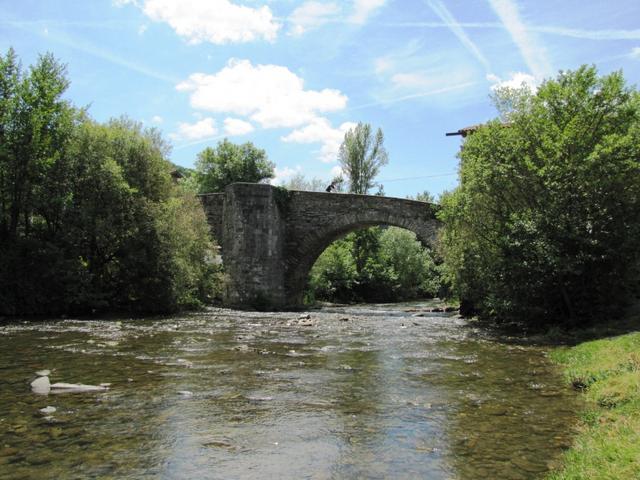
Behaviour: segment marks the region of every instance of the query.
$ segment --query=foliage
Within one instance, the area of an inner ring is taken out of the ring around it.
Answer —
[[[576,71],[561,73],[556,79],[546,81],[535,94],[522,89],[499,105],[509,122],[491,121],[467,138],[460,154],[460,186],[442,197],[441,219],[445,222],[442,243],[448,278],[463,303],[473,305],[479,313],[501,319],[517,319],[533,323],[562,321],[574,324],[586,321],[605,306],[622,302],[637,291],[640,247],[640,99],[638,93],[626,86],[621,72],[598,78],[595,68],[583,67]]]
[[[563,367],[567,380],[577,388],[583,389],[587,404],[582,416],[582,424],[572,448],[565,454],[562,468],[548,476],[554,480],[616,478],[640,478],[640,332],[626,335],[602,340],[586,342],[572,348],[563,348],[552,352],[552,359]]]
[[[388,155],[384,145],[384,137],[381,129],[378,129],[374,137],[370,124],[359,123],[356,127],[346,132],[339,151],[339,159],[340,165],[350,184],[349,193],[366,194],[374,185],[373,180],[379,172],[380,168],[388,163]]]
[[[274,164],[269,161],[264,150],[256,148],[250,141],[239,146],[225,139],[214,148],[208,147],[198,154],[196,165],[196,176],[199,186],[200,193],[210,193],[221,192],[229,184],[237,182],[246,182],[257,183],[274,177]]]
[[[430,191],[425,190],[424,191],[419,193],[415,195],[415,197],[411,196],[407,196],[408,199],[425,202],[427,203],[434,204],[438,203],[434,195],[429,192]]]
[[[309,282],[309,289],[313,298],[341,302],[365,301],[376,302],[407,300],[436,296],[440,290],[440,273],[429,251],[422,246],[413,233],[396,227],[380,228],[378,227],[352,233],[330,245],[319,257],[312,269]],[[357,255],[366,251],[361,257]]]
[[[283,186],[289,190],[307,191],[311,191],[324,192],[326,187],[326,182],[321,179],[315,177],[311,179],[307,179],[302,173],[298,172],[289,179]]]
[[[287,189],[287,188],[279,186],[273,187],[273,197],[277,207],[282,215],[286,215],[290,208],[290,204],[292,197],[292,192]]]
[[[97,124],[61,98],[68,84],[63,67],[49,55],[42,56],[28,74],[22,72],[11,50],[0,62],[3,70],[2,91],[0,170],[0,314],[44,314],[115,309],[150,311],[168,311],[199,304],[210,296],[216,274],[206,261],[212,247],[203,210],[197,199],[172,183],[170,175],[171,166],[166,159],[168,147],[157,132],[125,118],[113,120],[104,125]]]

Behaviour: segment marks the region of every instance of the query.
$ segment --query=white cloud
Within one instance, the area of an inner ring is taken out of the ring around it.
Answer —
[[[227,0],[144,0],[141,7],[144,13],[153,20],[168,23],[177,34],[185,38],[192,44],[207,42],[218,44],[253,41],[262,38],[268,41],[273,41],[276,37],[280,26],[275,20],[269,7],[265,6],[254,8],[235,4]],[[120,6],[129,3],[139,6],[138,2],[130,2],[126,0],[116,0],[116,4]]]
[[[153,122],[151,123],[159,124],[163,123],[163,119],[161,116],[157,115],[153,116],[151,120]]]
[[[264,128],[297,127],[313,121],[319,113],[337,111],[345,108],[348,98],[339,91],[334,89],[312,90],[304,90],[304,80],[283,66],[273,65],[253,65],[247,60],[230,60],[223,69],[212,75],[197,73],[191,75],[189,79],[178,84],[176,88],[180,91],[190,92],[190,103],[193,108],[214,112],[224,112],[246,117],[259,124]]]
[[[487,75],[487,79],[494,84],[490,88],[495,91],[500,88],[507,88],[518,89],[524,86],[534,92],[536,91],[539,82],[533,75],[522,72],[515,72],[511,74],[510,78],[503,80],[499,77],[495,75]]]
[[[319,118],[315,119],[307,125],[301,128],[295,130],[282,138],[283,141],[293,143],[322,143],[319,156],[320,160],[327,163],[336,161],[339,149],[345,134],[348,130],[353,128],[357,125],[352,122],[346,122],[342,124],[337,128],[333,128],[330,122],[325,118]]]
[[[640,59],[640,47],[634,47],[631,51],[629,55],[632,58],[636,59]]]
[[[143,35],[146,31],[148,28],[148,26],[144,24],[141,24],[138,29],[138,33],[139,35]]]
[[[306,2],[294,10],[289,17],[289,20],[292,25],[290,30],[290,34],[295,35],[300,35],[309,29],[316,28],[326,23],[336,16],[341,10],[337,4],[332,2],[328,3],[324,3],[312,0]]]
[[[474,42],[471,40],[463,29],[460,23],[457,22],[451,13],[440,0],[428,1],[430,7],[447,26],[463,45],[484,67],[485,71],[490,72],[491,68],[489,62]]]
[[[397,73],[391,76],[391,81],[394,86],[400,88],[408,88],[412,89],[419,88],[423,88],[427,86],[431,86],[433,81],[429,78],[423,74],[419,73]]]
[[[301,166],[297,165],[295,169],[289,167],[279,168],[276,166],[274,170],[275,176],[269,181],[273,185],[280,185],[284,183],[289,179],[295,175],[301,172],[302,170]]]
[[[217,135],[217,129],[215,126],[215,122],[212,118],[208,117],[192,124],[186,123],[179,123],[178,128],[178,132],[170,135],[171,138],[175,140],[181,139],[192,140],[199,140]]]
[[[386,0],[354,0],[353,12],[349,20],[357,24],[361,24],[365,23],[369,16],[373,14],[376,10],[382,7],[386,2]]]
[[[227,135],[234,136],[244,135],[253,132],[254,128],[252,124],[243,120],[234,118],[226,118],[224,121],[224,130]]]
[[[533,74],[538,80],[553,75],[553,69],[547,57],[544,48],[538,42],[534,35],[530,33],[521,20],[517,5],[511,0],[489,0],[490,5],[503,23],[519,50],[527,65]]]

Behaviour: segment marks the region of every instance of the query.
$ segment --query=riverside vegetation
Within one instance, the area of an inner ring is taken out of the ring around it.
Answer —
[[[13,49],[0,58],[0,306],[0,314],[52,314],[123,310],[146,312],[165,312],[198,305],[208,301],[215,291],[217,271],[204,260],[212,250],[208,226],[200,204],[195,196],[172,183],[170,175],[172,166],[166,159],[169,149],[156,130],[143,128],[139,123],[123,118],[100,124],[90,119],[85,110],[75,107],[62,97],[69,84],[65,67],[49,54],[40,57],[27,71],[22,68]]]
[[[638,300],[640,281],[640,94],[625,83],[621,71],[599,77],[594,67],[582,67],[546,81],[534,92],[525,88],[496,90],[494,100],[500,116],[480,127],[466,139],[460,153],[460,184],[441,196],[439,215],[444,224],[436,256],[424,251],[407,231],[376,228],[353,233],[329,247],[315,265],[310,278],[310,297],[354,301],[381,301],[447,294],[459,300],[466,311],[496,323],[515,322],[532,328],[581,328],[617,314]],[[195,193],[236,181],[262,181],[274,175],[265,153],[249,144],[238,146],[226,141],[200,154],[195,174],[178,183],[170,181],[169,147],[157,131],[123,117],[101,124],[63,98],[68,85],[65,67],[49,54],[41,56],[34,65],[24,70],[12,49],[0,58],[0,315],[83,313],[123,310],[139,312],[169,312],[210,303],[221,289],[221,271],[208,260],[215,252],[204,213]],[[592,407],[584,415],[584,425],[563,467],[552,479],[638,477],[639,347],[638,333],[555,351],[552,357],[566,369],[569,382],[583,390]],[[346,135],[339,156],[352,193],[368,193],[380,168],[388,161],[380,129],[374,136],[369,125],[360,124]]]

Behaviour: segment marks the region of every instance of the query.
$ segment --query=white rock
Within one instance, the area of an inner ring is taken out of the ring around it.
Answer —
[[[184,390],[185,391],[178,391],[178,395],[179,394],[186,397],[191,397],[193,394],[193,392]]]
[[[49,394],[51,387],[50,382],[48,376],[40,376],[30,384],[33,392],[39,394]]]
[[[48,407],[42,408],[39,411],[44,414],[48,414],[56,412],[57,409],[55,407],[51,406],[46,406]]]
[[[55,383],[50,386],[54,393],[65,392],[82,392],[101,391],[108,390],[107,387],[91,385],[66,383],[62,382],[63,383]]]
[[[36,375],[40,377],[47,376],[49,376],[51,372],[47,369],[43,370],[42,370],[35,372]]]

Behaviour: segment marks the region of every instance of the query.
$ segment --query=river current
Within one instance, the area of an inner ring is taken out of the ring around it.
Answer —
[[[331,307],[301,313],[259,313],[219,309],[168,318],[93,320],[68,319],[32,322],[13,322],[0,327],[0,478],[5,479],[152,479],[474,479],[541,479],[570,444],[579,401],[547,358],[544,348],[501,341],[452,314],[430,313],[431,303],[425,303]],[[108,384],[108,390],[95,392],[35,394],[29,384],[42,369],[49,369],[51,382]]]

